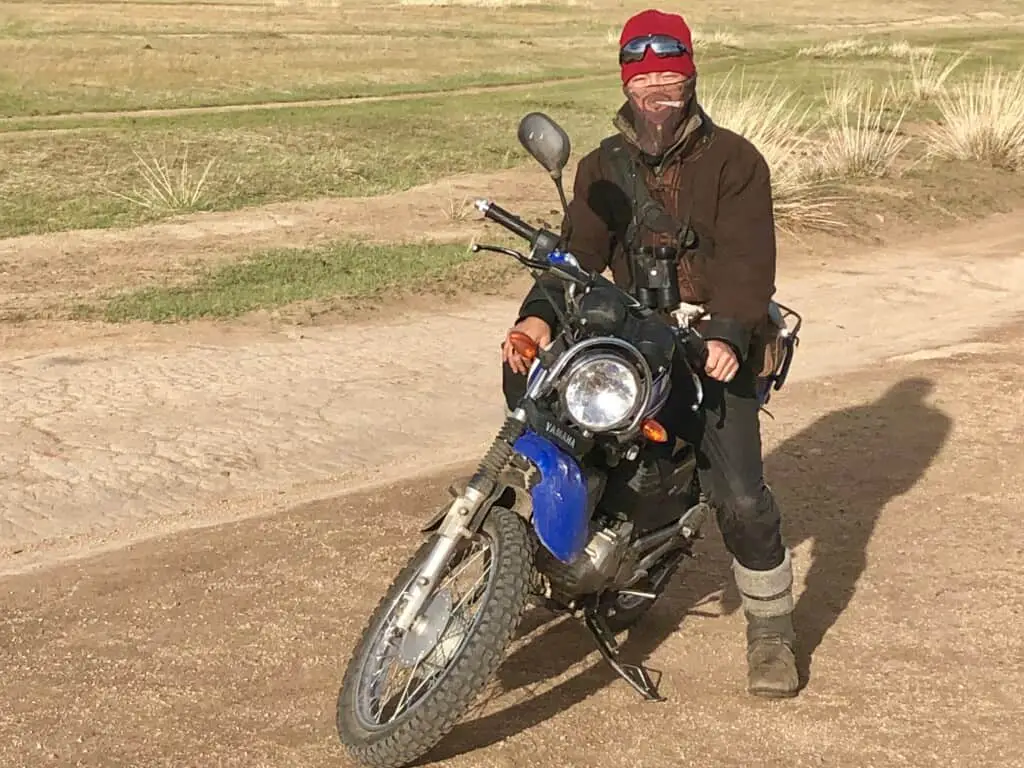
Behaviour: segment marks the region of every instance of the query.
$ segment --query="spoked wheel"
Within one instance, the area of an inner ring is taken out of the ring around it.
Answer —
[[[372,616],[346,672],[338,698],[336,723],[340,739],[355,759],[366,765],[385,768],[404,766],[430,750],[466,712],[498,668],[525,609],[533,564],[531,545],[523,520],[509,510],[494,506],[477,536],[460,544],[410,630],[405,634],[393,626],[407,593],[434,544],[433,538],[421,547],[393,583]]]

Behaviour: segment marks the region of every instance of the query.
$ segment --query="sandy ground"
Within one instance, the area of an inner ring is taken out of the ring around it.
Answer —
[[[610,675],[577,624],[533,615],[478,717],[457,727],[429,760],[456,767],[543,765],[576,766],[911,766],[1008,768],[1023,765],[1018,738],[1024,711],[1019,566],[1024,540],[1019,528],[1024,394],[1019,375],[1024,327],[1017,325],[985,336],[991,347],[933,352],[927,360],[882,362],[856,373],[831,372],[778,393],[775,422],[765,421],[767,473],[784,507],[787,539],[794,548],[799,598],[797,617],[811,682],[798,699],[773,703],[750,699],[743,691],[742,621],[717,532],[712,527],[697,560],[678,575],[666,598],[632,635],[625,647],[662,672],[668,703],[648,705]],[[0,766],[258,767],[350,765],[333,736],[334,694],[357,633],[386,584],[414,547],[414,530],[441,497],[452,472],[303,506],[285,513],[152,540],[77,563],[1,580],[5,619],[0,625]]]
[[[164,532],[281,509],[302,500],[322,497],[479,456],[502,419],[497,348],[518,304],[497,298],[429,314],[411,313],[374,324],[270,330],[212,327],[197,333],[179,327],[141,339],[116,333],[44,350],[14,342],[0,352],[0,493],[7,502],[0,513],[0,573],[18,571]],[[781,267],[779,298],[805,315],[806,327],[793,381],[857,369],[875,361],[957,343],[1010,320],[1023,307],[1015,286],[1024,285],[1024,241],[1015,216],[997,216],[979,225],[891,251],[865,253],[789,273]]]
[[[0,766],[349,766],[332,733],[334,695],[355,637],[386,584],[414,548],[416,528],[444,497],[443,488],[477,459],[502,419],[497,348],[518,302],[493,296],[439,310],[390,312],[369,323],[297,327],[261,322],[119,327],[42,323],[0,329],[0,555]],[[454,731],[430,760],[456,766],[566,765],[653,766],[1024,766],[1016,734],[1024,715],[1019,567],[1024,541],[1018,529],[1024,393],[1020,382],[1024,245],[1018,212],[897,247],[780,262],[779,299],[804,314],[806,326],[790,385],[771,403],[776,420],[764,420],[768,475],[784,506],[798,576],[798,622],[811,684],[796,701],[772,704],[749,699],[743,691],[742,621],[717,532],[627,646],[664,673],[665,705],[646,705],[606,671],[581,628],[538,614],[531,618],[482,711]],[[191,220],[134,231],[4,241],[8,264],[24,270],[41,248],[62,293],[145,260],[147,243],[217,255],[219,244],[250,242],[260,231],[229,229],[266,212],[249,212],[202,231]],[[270,218],[267,239],[315,237],[322,216],[308,210],[289,228]],[[506,188],[525,205],[543,206],[513,174]],[[454,222],[456,236],[474,223]]]

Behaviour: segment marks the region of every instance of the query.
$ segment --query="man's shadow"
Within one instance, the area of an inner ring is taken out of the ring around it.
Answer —
[[[952,418],[924,402],[935,386],[930,379],[915,377],[899,382],[873,403],[832,412],[781,446],[766,460],[766,473],[783,506],[784,535],[790,548],[811,540],[811,561],[793,618],[799,639],[798,662],[804,684],[809,681],[812,656],[826,635],[852,601],[859,579],[867,567],[867,550],[879,516],[888,503],[911,490],[932,464],[952,432]]]
[[[799,640],[798,658],[803,683],[808,681],[811,656],[849,604],[866,565],[866,551],[881,511],[890,501],[912,488],[932,463],[948,437],[953,423],[945,414],[924,402],[934,385],[925,378],[910,378],[893,386],[875,402],[829,413],[778,446],[765,460],[766,475],[782,506],[787,545],[794,548],[811,539],[811,563],[794,617]],[[702,615],[699,605],[721,594],[721,612],[729,614],[740,608],[730,571],[730,559],[714,526],[710,526],[696,565],[685,566],[650,613],[639,622],[622,645],[623,660],[637,663],[651,655],[681,624],[687,615]],[[621,679],[599,658],[590,667],[554,687],[501,710],[460,724],[422,762],[443,760],[493,744],[544,721]],[[551,624],[505,660],[498,675],[505,693],[537,684],[561,674],[593,653],[595,645],[581,623],[570,619]],[[541,628],[550,615],[540,611],[526,617],[520,635]]]

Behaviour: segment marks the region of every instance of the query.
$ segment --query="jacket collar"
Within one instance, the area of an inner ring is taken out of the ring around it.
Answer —
[[[659,174],[676,160],[685,158],[691,154],[703,138],[710,137],[714,129],[714,124],[700,105],[696,103],[694,112],[678,129],[676,139],[657,162],[647,163],[655,172]],[[613,120],[613,124],[636,154],[643,157],[639,146],[631,108],[628,101],[621,106]]]

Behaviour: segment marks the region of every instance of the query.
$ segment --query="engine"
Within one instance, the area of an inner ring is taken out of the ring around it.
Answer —
[[[550,582],[552,597],[565,600],[596,592],[618,580],[621,574],[628,576],[632,574],[637,555],[630,550],[633,530],[632,521],[591,522],[589,540],[584,550],[569,564],[563,563],[542,548],[537,550],[537,568]]]
[[[588,540],[584,550],[570,563],[561,562],[542,547],[537,548],[537,569],[547,582],[542,591],[551,590],[547,596],[568,604],[575,598],[631,583],[646,549],[659,546],[671,537],[666,527],[678,521],[683,510],[698,500],[688,498],[683,490],[692,490],[695,479],[695,462],[690,454],[685,459],[627,462],[605,471],[586,470],[591,505]],[[628,515],[610,514],[607,510],[628,511]],[[639,546],[641,541],[648,542],[647,546]],[[594,510],[600,499],[600,509]]]

